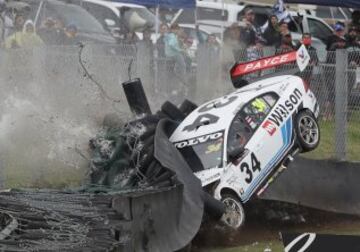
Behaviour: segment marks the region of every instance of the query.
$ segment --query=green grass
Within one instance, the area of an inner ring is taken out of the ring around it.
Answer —
[[[11,155],[9,152],[2,161],[5,165],[4,169],[2,173],[5,188],[45,188],[66,188],[79,186],[85,178],[85,173],[84,169],[71,168],[65,164],[59,161],[39,160],[33,161],[24,154],[24,158],[21,154],[15,155]]]
[[[320,125],[321,137],[320,144],[317,149],[303,156],[314,159],[335,159],[335,145],[337,144],[335,140],[335,124],[334,120],[328,121],[321,120],[319,123]],[[347,153],[347,160],[352,161],[360,161],[360,111],[351,111],[348,116],[349,119],[347,125],[347,147],[346,145]]]

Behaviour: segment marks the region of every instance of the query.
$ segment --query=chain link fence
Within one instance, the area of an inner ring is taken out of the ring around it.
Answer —
[[[58,177],[63,169],[71,170],[71,178],[82,175],[87,163],[87,141],[96,134],[106,114],[116,114],[125,121],[130,118],[130,112],[120,83],[136,77],[141,78],[153,112],[155,112],[166,99],[178,105],[186,98],[199,104],[233,91],[229,71],[235,60],[244,61],[271,55],[277,52],[271,48],[265,48],[257,54],[250,50],[241,50],[234,53],[229,47],[217,48],[200,45],[194,58],[189,59],[184,68],[179,70],[177,59],[173,58],[156,57],[153,48],[124,44],[124,45],[104,47],[92,45],[68,47],[49,47],[26,50],[21,49],[1,51],[0,78],[1,91],[0,108],[0,130],[2,165],[7,171],[7,177],[17,177],[21,173],[20,179],[32,184],[39,179],[48,177],[49,172]],[[360,52],[337,51],[329,53],[325,62],[315,60],[302,75],[309,83],[317,97],[321,108],[320,123],[322,132],[321,143],[317,150],[308,154],[308,157],[319,159],[331,159],[359,161],[360,141]],[[49,165],[54,168],[47,171]]]

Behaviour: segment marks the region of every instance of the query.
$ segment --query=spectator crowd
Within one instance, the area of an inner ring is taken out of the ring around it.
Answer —
[[[134,45],[150,59],[149,64],[153,65],[154,59],[165,58],[170,62],[174,73],[185,82],[187,74],[191,71],[195,59],[194,54],[194,40],[198,41],[195,49],[207,53],[210,60],[219,59],[221,46],[223,50],[223,68],[227,69],[236,61],[250,61],[264,57],[264,48],[272,48],[278,54],[295,50],[303,44],[307,47],[312,59],[310,69],[317,64],[318,60],[316,49],[311,46],[311,33],[304,33],[300,41],[294,41],[288,23],[278,19],[277,15],[270,15],[265,25],[259,26],[255,21],[255,13],[253,9],[249,8],[245,10],[242,22],[236,23],[224,29],[222,46],[215,34],[211,34],[204,38],[196,24],[196,38],[190,37],[181,26],[175,23],[169,25],[163,22],[159,28],[160,35],[154,44],[154,31],[148,28],[142,31],[142,37],[125,27],[119,27],[120,34],[113,34],[119,43],[127,45]],[[8,11],[0,1],[0,22],[1,46],[6,49],[31,48],[46,45],[74,45],[80,42],[76,23],[64,24],[61,20],[54,17],[45,17],[40,24],[35,25],[32,20],[27,18],[27,14],[20,11]],[[334,26],[334,33],[327,39],[326,50],[331,52],[337,49],[346,49],[356,53],[360,48],[360,11],[353,11],[351,22],[347,25],[338,21]],[[335,57],[328,56],[326,62],[331,64],[335,63]],[[129,50],[124,50],[119,53],[129,53]],[[133,50],[130,54],[135,54],[137,50]]]

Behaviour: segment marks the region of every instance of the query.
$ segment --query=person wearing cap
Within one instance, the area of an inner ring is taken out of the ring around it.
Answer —
[[[245,27],[241,27],[240,30],[240,37],[243,42],[247,45],[250,45],[251,41],[253,41],[257,38],[262,37],[262,32],[260,27],[255,24],[255,15],[254,11],[250,8],[245,11],[244,21],[246,25]]]
[[[344,38],[345,32],[345,24],[342,22],[339,21],[335,24],[334,29],[334,34],[330,35],[328,38],[327,43],[326,50],[331,51],[336,50],[337,46],[337,45],[334,44],[344,41],[345,41],[345,36]]]

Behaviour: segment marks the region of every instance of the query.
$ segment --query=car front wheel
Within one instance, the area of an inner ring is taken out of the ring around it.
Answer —
[[[239,229],[244,224],[245,220],[245,214],[244,209],[241,203],[237,197],[231,194],[224,194],[221,201],[224,203],[225,207],[225,212],[221,218],[221,221],[227,226],[234,229]]]
[[[296,131],[299,144],[302,150],[302,152],[306,152],[314,150],[318,145],[320,140],[320,133],[319,126],[316,119],[315,118],[311,112],[304,110],[299,113],[296,117],[296,121],[295,128]]]

